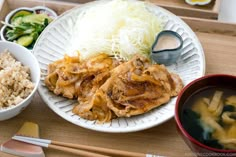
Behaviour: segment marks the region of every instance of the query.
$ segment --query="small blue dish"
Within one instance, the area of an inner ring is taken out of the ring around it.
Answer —
[[[159,64],[170,65],[176,62],[179,57],[180,57],[183,45],[183,40],[181,36],[177,33],[173,31],[169,30],[165,30],[165,31],[160,32],[157,36],[151,50],[151,57],[155,62]]]

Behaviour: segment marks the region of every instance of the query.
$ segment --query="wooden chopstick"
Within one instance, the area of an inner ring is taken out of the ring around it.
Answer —
[[[96,153],[90,152],[83,150],[76,149],[67,147],[61,146],[50,144],[49,144],[47,148],[49,148],[62,151],[64,152],[68,152],[73,154],[85,157],[109,157],[109,156]]]
[[[121,150],[116,150],[107,148],[103,148],[99,147],[91,146],[76,144],[62,142],[56,141],[52,141],[53,144],[63,146],[74,148],[81,149],[85,150],[90,151],[101,153],[108,155],[123,157],[146,157],[146,154],[134,152],[125,151]]]
[[[23,142],[39,146],[52,149],[59,150],[65,152],[71,153],[77,155],[85,157],[109,157],[109,156],[96,153],[92,152],[90,152],[83,150],[76,149],[68,147],[61,146],[48,143],[44,142],[45,141],[40,142],[40,139],[36,140],[29,140],[29,137],[24,138],[23,136],[18,136],[20,137],[14,136],[13,135],[12,139]],[[34,137],[33,139],[35,139]]]
[[[68,148],[65,151],[69,152],[68,149],[75,149],[73,150],[81,149],[85,151],[90,151],[94,152],[108,155],[112,156],[129,157],[146,157],[147,155],[148,154],[133,152],[125,151],[121,150],[117,150],[106,148],[97,147],[78,144],[68,143],[57,141],[45,139],[34,138],[22,136],[13,136],[12,138],[16,140],[24,142],[33,144],[35,142],[39,142],[43,145],[40,145],[44,147],[52,148],[60,150],[63,148],[61,147]],[[73,153],[72,151],[71,153]],[[96,157],[98,157],[97,155]],[[59,148],[60,146],[60,149]]]

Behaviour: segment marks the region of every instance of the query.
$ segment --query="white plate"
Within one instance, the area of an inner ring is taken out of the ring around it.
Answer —
[[[63,58],[64,54],[70,51],[71,43],[72,45],[71,39],[73,35],[73,28],[77,18],[81,11],[98,3],[104,3],[104,1],[95,1],[70,10],[62,15],[45,29],[37,41],[33,50],[33,51],[39,62],[42,73],[42,80],[38,89],[42,98],[51,109],[63,118],[79,126],[89,129],[104,132],[132,132],[142,130],[156,126],[168,120],[174,116],[174,111],[176,98],[172,98],[170,102],[147,113],[129,118],[117,118],[108,123],[100,124],[95,121],[91,121],[83,119],[72,113],[73,103],[74,101],[63,98],[64,97],[57,96],[51,92],[45,87],[43,82],[45,74],[47,73],[47,68],[48,64],[58,59]],[[176,64],[169,66],[168,69],[179,74],[185,85],[193,80],[202,76],[205,74],[205,59],[203,50],[199,41],[193,31],[178,17],[166,10],[154,5],[148,4],[147,6],[150,11],[156,14],[157,18],[161,18],[166,23],[164,29],[169,30],[173,30],[177,32],[182,36],[184,43],[183,51],[181,57]]]

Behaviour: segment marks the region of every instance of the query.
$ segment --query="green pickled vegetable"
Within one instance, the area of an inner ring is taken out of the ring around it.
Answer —
[[[25,16],[22,18],[22,22],[27,23],[33,23],[44,24],[45,19],[47,19],[49,23],[52,21],[52,18],[45,14],[30,14],[32,15]]]
[[[51,18],[45,14],[29,14],[31,15],[27,15],[22,17],[22,16],[15,18],[15,20],[13,20],[11,24],[15,26],[20,25],[23,23],[32,23],[43,24],[45,19],[47,19],[49,23],[50,22],[52,21],[52,18]]]
[[[42,24],[32,23],[21,23],[21,25],[16,26],[11,29],[8,30],[6,34],[7,39],[11,41],[15,40],[16,39],[21,36],[26,35],[32,34],[33,33],[37,33],[37,34],[41,33],[48,24],[48,20],[46,19],[45,18],[44,24],[40,25]]]
[[[13,27],[10,27],[8,28],[6,33],[5,36],[8,41],[15,41],[20,44],[26,47],[27,47],[36,41],[41,32],[44,30],[49,23],[48,19],[46,17],[43,22],[41,24],[34,22],[23,22],[18,25],[13,25]],[[26,40],[26,36],[28,36],[27,38],[27,42],[24,40]],[[22,37],[24,39],[19,39]]]
[[[32,48],[34,44],[38,37],[41,33],[46,27],[53,19],[46,14],[35,14],[29,11],[23,10],[22,10],[13,15],[13,16],[10,21],[11,23],[6,25],[8,26],[6,30],[5,37],[8,41],[13,41],[23,46],[30,48]]]
[[[11,17],[10,22],[10,23],[14,23],[12,22],[15,21],[17,19],[19,19],[23,17],[24,16],[29,15],[33,13],[32,11],[25,10],[21,10],[17,12]]]
[[[33,36],[27,35],[29,36],[25,35],[27,36],[21,36],[21,37],[17,39],[16,43],[17,43],[21,45],[26,47],[30,45],[34,40]]]

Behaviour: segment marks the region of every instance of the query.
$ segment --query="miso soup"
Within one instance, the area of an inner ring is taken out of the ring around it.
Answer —
[[[200,142],[206,145],[214,148],[236,150],[236,89],[232,89],[223,87],[209,87],[200,90],[192,94],[185,102],[183,106],[183,110],[180,118],[184,128],[191,136]]]

